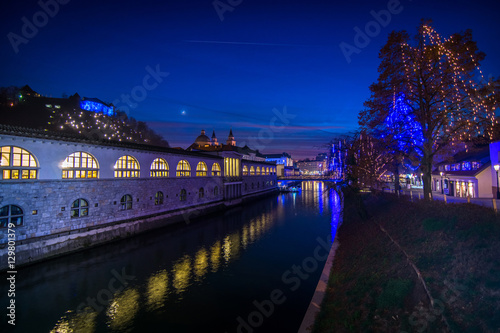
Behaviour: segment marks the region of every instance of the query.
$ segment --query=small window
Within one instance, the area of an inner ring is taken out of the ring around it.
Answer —
[[[77,199],[72,203],[71,208],[71,218],[75,218],[79,217],[88,216],[89,210],[89,206],[88,202],[84,199]]]
[[[256,170],[256,175],[260,175],[260,167],[257,167]]]
[[[445,165],[444,168],[445,171],[450,171],[450,165]],[[440,170],[442,170],[442,166],[441,165]]]
[[[217,186],[215,186],[214,191],[214,195],[216,198],[219,194],[219,190]]]
[[[254,187],[254,183],[251,183],[251,188],[253,191]]]
[[[248,174],[248,168],[245,164],[243,167],[243,176],[247,176]]]
[[[248,185],[249,184],[245,183],[244,188],[245,191],[249,190],[248,189]]]
[[[196,170],[196,176],[207,176],[207,166],[205,162],[202,161],[198,163]]]
[[[251,166],[250,169],[250,176],[251,176],[255,175],[255,170],[253,166]]]
[[[162,192],[161,191],[157,191],[159,192],[156,192],[155,197],[155,205],[159,205],[163,204],[164,200],[164,196]]]
[[[128,210],[132,209],[132,203],[133,205],[132,196],[130,195],[125,195],[120,199],[121,210]]]
[[[160,158],[156,158],[152,163],[150,169],[150,176],[153,177],[168,177],[169,175],[169,168],[168,164],[164,159]]]
[[[204,188],[200,188],[199,191],[199,196],[200,200],[202,198],[204,198],[205,192],[204,193]]]
[[[187,197],[187,193],[185,189],[181,189],[180,194],[180,201],[186,201]]]
[[[23,215],[23,210],[19,207],[15,205],[7,205],[0,208],[0,227],[3,228],[7,228],[10,223],[16,225],[14,226],[19,226],[23,224],[24,214]]]
[[[191,175],[191,168],[189,164],[186,160],[181,160],[177,165],[176,172],[176,176],[179,177],[190,177]]]
[[[212,176],[220,176],[221,174],[221,168],[219,164],[218,163],[214,163],[212,167]]]

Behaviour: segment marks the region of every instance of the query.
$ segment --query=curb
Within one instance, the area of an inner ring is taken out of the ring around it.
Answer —
[[[336,251],[340,244],[336,238],[333,243],[321,275],[314,293],[308,308],[304,316],[303,320],[299,329],[297,333],[306,333],[311,332],[315,322],[316,317],[320,310],[323,299],[326,293],[329,277],[335,254]]]

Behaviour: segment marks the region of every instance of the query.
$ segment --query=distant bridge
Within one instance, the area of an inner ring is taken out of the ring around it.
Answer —
[[[278,175],[277,180],[297,180],[324,181],[338,181],[342,179],[340,179],[330,176],[323,176],[317,175],[307,176],[301,175],[303,176],[279,176]]]

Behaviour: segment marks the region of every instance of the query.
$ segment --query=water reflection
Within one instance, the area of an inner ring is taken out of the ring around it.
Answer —
[[[111,329],[116,330],[122,330],[130,326],[134,319],[139,309],[139,300],[140,296],[138,290],[134,289],[127,289],[123,292],[118,294],[111,302],[106,314],[107,314],[109,320],[108,325]]]
[[[166,270],[162,270],[157,273],[152,275],[149,279],[147,285],[147,300],[148,310],[152,311],[156,310],[162,307],[167,296],[168,290],[168,274]]]
[[[113,295],[105,311],[107,327],[113,330],[126,330],[134,326],[134,321],[139,311],[153,312],[158,311],[166,311],[165,306],[169,300],[178,303],[185,299],[188,291],[193,285],[201,285],[208,274],[213,274],[226,267],[234,261],[239,259],[245,251],[265,235],[274,227],[276,222],[283,219],[291,202],[294,210],[297,202],[302,207],[311,207],[318,215],[331,214],[330,228],[333,240],[339,220],[340,201],[333,189],[318,181],[302,182],[302,193],[288,193],[278,195],[277,200],[272,202],[273,207],[264,211],[248,213],[242,209],[240,214],[235,214],[234,220],[225,225],[213,225],[209,228],[200,229],[194,240],[187,239],[185,243],[180,242],[180,250],[172,260],[167,261],[162,257],[169,254],[164,250],[156,253],[157,268],[149,275],[141,277],[138,281],[134,281],[135,285]],[[89,310],[77,313],[70,309],[57,322],[51,332],[95,332],[97,312]],[[249,218],[244,223],[246,214]],[[146,305],[141,307],[141,302]]]

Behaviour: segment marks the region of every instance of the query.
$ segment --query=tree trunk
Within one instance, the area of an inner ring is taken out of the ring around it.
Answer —
[[[428,201],[432,201],[432,190],[431,186],[432,178],[431,176],[432,172],[432,160],[433,160],[429,153],[424,150],[424,155],[421,162],[421,168],[423,175],[423,185],[424,199]]]
[[[395,193],[398,193],[400,190],[400,186],[399,163],[396,162],[393,166],[394,168],[394,177],[395,177],[394,181],[394,185]]]

